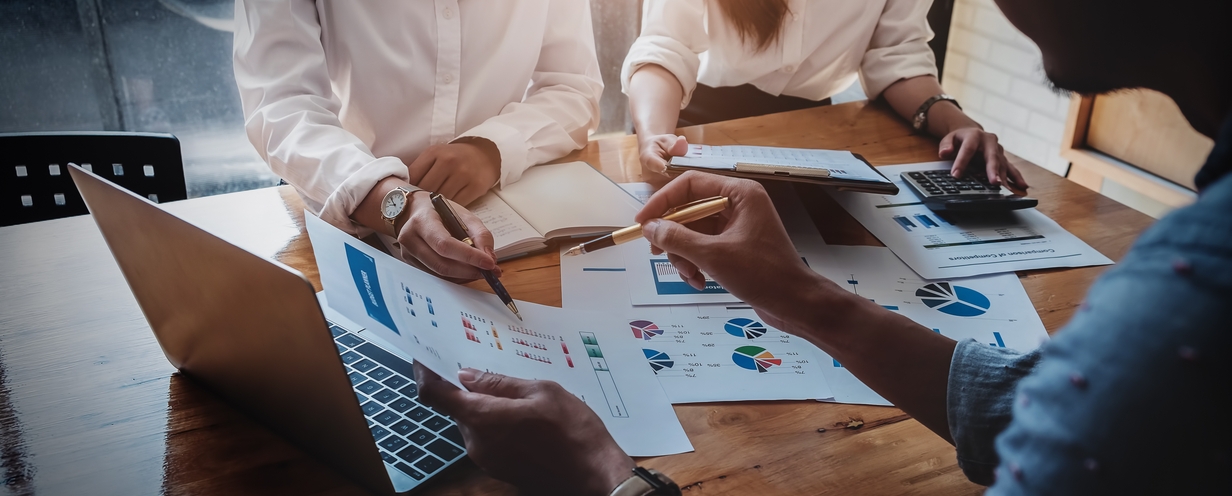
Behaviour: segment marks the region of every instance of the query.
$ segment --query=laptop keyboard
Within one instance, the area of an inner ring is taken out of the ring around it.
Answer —
[[[465,454],[463,439],[457,425],[447,417],[418,402],[418,390],[411,363],[400,358],[330,321],[329,326],[343,362],[382,458],[386,463],[416,480],[425,480]]]

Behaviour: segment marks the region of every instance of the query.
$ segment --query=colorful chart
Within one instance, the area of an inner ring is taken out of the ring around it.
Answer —
[[[643,349],[644,354],[653,371],[657,374],[658,371],[665,369],[671,369],[674,365],[674,361],[665,353],[656,350],[648,349]]]
[[[767,328],[761,323],[747,318],[735,318],[726,322],[724,326],[725,331],[733,336],[751,339],[755,339],[761,337],[767,332]]]
[[[631,322],[630,323],[631,329],[635,338],[648,341],[652,339],[652,337],[662,335],[664,331],[652,322],[644,320],[636,320]]]
[[[755,346],[743,346],[736,349],[732,356],[733,362],[740,367],[749,370],[755,370],[760,373],[766,372],[771,368],[782,365],[782,360],[773,356],[770,352],[763,348]]]
[[[927,306],[947,314],[962,317],[972,317],[981,315],[987,312],[991,305],[990,300],[980,292],[962,286],[952,285],[947,282],[940,282],[926,285],[916,291],[916,296],[921,298]]]

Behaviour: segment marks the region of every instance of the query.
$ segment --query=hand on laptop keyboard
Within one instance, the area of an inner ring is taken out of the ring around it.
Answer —
[[[550,494],[605,495],[630,476],[634,463],[618,446],[596,414],[583,402],[554,382],[525,380],[467,369],[459,372],[459,379],[471,392],[458,389],[416,362],[415,367],[421,402],[452,417],[460,426],[470,458],[491,476],[513,484],[528,494]]]

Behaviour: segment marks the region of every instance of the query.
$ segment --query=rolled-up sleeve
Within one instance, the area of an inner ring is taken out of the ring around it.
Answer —
[[[709,49],[709,39],[705,27],[705,6],[703,0],[645,0],[643,11],[641,33],[632,45],[624,62],[621,73],[622,91],[628,93],[632,75],[643,66],[650,64],[659,65],[671,73],[679,80],[684,94],[681,104],[681,110],[687,106],[696,87],[700,64],[700,54]]]
[[[477,137],[487,139],[495,144],[501,155],[501,186],[517,181],[525,170],[534,165],[557,159],[586,144],[590,133],[596,129],[599,121],[599,102],[603,89],[595,48],[589,1],[555,0],[549,9],[553,18],[548,20],[538,61],[525,97],[522,101],[507,104],[499,114],[462,133],[459,137]]]
[[[369,231],[349,218],[377,182],[392,175],[409,181],[408,169],[397,157],[376,157],[358,137],[343,128],[338,116],[341,104],[331,89],[315,2],[308,0],[255,1],[237,0],[235,5],[234,70],[246,121],[245,126],[249,140],[274,172],[296,188],[305,199],[306,204],[330,224],[356,235],[365,235]]]
[[[970,480],[983,485],[990,485],[994,480],[994,472],[999,462],[994,440],[1012,421],[1014,394],[1019,381],[1031,373],[1039,362],[1039,351],[1024,354],[1002,348],[993,347],[971,340],[958,342],[952,358],[947,393],[948,422],[951,435],[956,447],[959,465]]]
[[[870,99],[875,99],[887,88],[899,80],[928,75],[937,76],[935,57],[927,43],[934,35],[927,22],[927,14],[932,4],[931,0],[888,0],[882,13],[861,63],[861,75],[866,93]]]

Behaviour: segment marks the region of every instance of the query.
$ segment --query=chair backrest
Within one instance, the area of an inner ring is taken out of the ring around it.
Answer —
[[[157,202],[165,202],[187,199],[183,165],[178,139],[172,134],[116,132],[73,132],[69,133],[32,133],[0,134],[0,226],[5,226],[87,214],[87,209],[68,172],[67,163],[75,163],[135,193]]]

